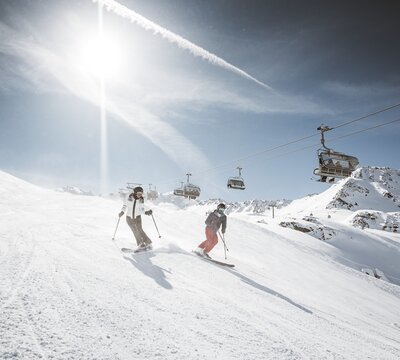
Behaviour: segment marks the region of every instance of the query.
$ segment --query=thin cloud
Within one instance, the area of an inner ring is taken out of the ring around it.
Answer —
[[[253,77],[244,71],[229,63],[221,58],[184,38],[158,25],[132,10],[113,0],[91,0],[105,6],[109,10],[124,18],[126,18],[142,27],[146,30],[150,30],[154,32],[154,34],[159,34],[164,38],[182,48],[187,50],[193,54],[206,60],[211,64],[216,65],[233,72],[256,83],[261,86],[269,90],[273,90],[271,87]]]
[[[250,89],[237,86],[229,86],[229,84],[217,82],[206,74],[198,74],[180,69],[178,73],[173,69],[152,69],[150,76],[158,81],[157,86],[145,84],[145,89],[136,90],[135,97],[145,108],[149,108],[153,113],[164,114],[168,111],[185,113],[186,110],[193,111],[201,111],[212,106],[248,113],[269,114],[329,114],[330,110],[300,95],[292,94],[280,94],[276,92],[261,92],[254,88]],[[156,83],[147,79],[150,84]]]
[[[395,95],[399,93],[399,86],[393,86],[391,87],[386,84],[380,83],[374,83],[358,85],[354,85],[350,83],[346,83],[337,81],[325,82],[322,86],[321,85],[322,90],[327,92],[336,96],[340,96],[346,98],[358,98],[375,97],[380,96],[382,97]]]
[[[76,96],[99,106],[99,90],[97,81],[69,64],[66,57],[60,56],[32,39],[27,37],[4,24],[0,23],[0,53],[15,57],[33,70],[28,73],[22,72],[18,75],[35,84],[38,78],[46,78],[50,81],[49,75],[71,93]],[[126,123],[132,128],[150,140],[153,144],[157,146],[175,162],[183,167],[190,167],[194,162],[209,167],[208,161],[201,151],[177,130],[172,126],[164,122],[157,116],[149,112],[138,104],[134,104],[128,99],[109,93],[107,97],[107,112]]]

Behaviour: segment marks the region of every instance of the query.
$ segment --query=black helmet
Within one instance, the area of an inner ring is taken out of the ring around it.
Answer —
[[[141,192],[143,193],[143,188],[139,186],[138,186],[133,189],[134,193]]]
[[[217,207],[217,209],[226,209],[226,207],[224,203],[220,203]]]

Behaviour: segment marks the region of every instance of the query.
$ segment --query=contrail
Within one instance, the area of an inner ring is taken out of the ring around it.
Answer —
[[[273,90],[271,87],[258,80],[242,70],[227,62],[221,58],[196,45],[188,40],[158,25],[114,0],[91,0],[105,6],[107,10],[112,11],[121,17],[126,18],[142,27],[146,30],[152,30],[156,34],[160,34],[162,37],[184,49],[189,50],[193,55],[201,57],[211,63],[231,71],[250,80],[255,82],[268,90]]]

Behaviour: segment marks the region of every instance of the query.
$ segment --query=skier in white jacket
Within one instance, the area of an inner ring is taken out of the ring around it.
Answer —
[[[119,215],[121,218],[126,211],[126,220],[128,225],[131,229],[133,233],[137,243],[138,247],[137,251],[143,251],[152,249],[152,242],[142,228],[142,222],[141,215],[152,215],[152,210],[147,207],[144,203],[143,192],[143,188],[139,186],[134,188],[132,192],[126,196],[123,206]]]

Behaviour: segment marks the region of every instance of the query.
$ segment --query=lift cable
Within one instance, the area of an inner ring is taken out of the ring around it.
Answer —
[[[399,119],[394,120],[376,125],[365,129],[360,130],[347,134],[331,139],[329,140],[332,141],[337,140],[342,138],[358,134],[363,132],[366,131],[374,129],[391,124],[400,121],[400,117]]]
[[[346,134],[330,139],[330,142],[336,141],[341,139],[344,138],[362,133],[371,130],[398,122],[400,122],[400,118],[393,120],[383,123],[376,125],[347,134]],[[283,157],[289,155],[320,146],[319,142],[314,144],[310,145],[290,151],[266,158],[266,160],[268,160]],[[218,166],[220,167],[216,167],[212,168],[199,172],[201,174],[215,170],[222,167],[223,166]],[[170,180],[172,181],[168,181],[168,183],[172,183],[174,181]],[[285,145],[282,145],[278,147],[282,147]],[[249,155],[246,159],[251,157]],[[161,183],[167,183],[167,181],[163,182]]]
[[[288,146],[313,137],[318,135],[318,133],[307,136],[291,141],[287,143],[259,151],[237,159],[228,162],[206,170],[200,172],[201,174],[229,166],[235,164],[237,164],[250,158],[258,156],[263,154],[269,152]],[[361,120],[374,115],[387,111],[400,106],[400,103],[393,105],[366,115],[349,121],[341,124],[335,127],[330,130],[339,128]],[[375,128],[375,127],[373,127],[360,131],[360,132]],[[399,120],[396,120],[391,122],[383,124],[386,125]],[[345,136],[349,136],[359,132],[355,132]],[[384,126],[382,125],[377,125],[376,127]],[[332,141],[332,139],[329,140]]]
[[[394,120],[384,123],[379,124],[371,127],[360,130],[347,134],[339,136],[335,138],[330,139],[330,142],[336,141],[346,137],[352,136],[370,130],[389,125],[396,122],[400,122],[400,118],[395,120]],[[312,144],[292,151],[276,155],[277,156],[272,156],[267,158],[267,160],[272,159],[278,158],[284,156],[296,153],[307,149],[314,148],[320,145],[321,144]]]
[[[259,151],[225,163],[218,165],[214,167],[196,172],[196,174],[202,174],[210,172],[218,169],[227,167],[242,162],[251,158],[285,147],[319,135],[318,133],[316,133],[297,139],[296,139],[280,145]],[[350,124],[364,119],[384,112],[395,108],[400,106],[400,103],[398,103],[388,107],[378,110],[363,116],[346,122],[336,126],[330,129],[331,130],[346,126]],[[345,137],[357,134],[361,132],[369,130],[390,124],[400,120],[395,120],[393,121],[375,126],[339,137],[338,138],[330,139],[330,142]],[[172,180],[168,181],[157,182],[160,183],[171,183],[176,181]],[[301,149],[301,150],[311,148],[317,145],[311,145]],[[289,152],[288,154],[293,152]]]
[[[280,148],[288,146],[313,137],[317,136],[319,134],[314,134],[295,140],[291,141],[287,143],[270,148],[251,154],[248,155],[217,166],[203,171],[200,173],[205,173],[211,171],[221,168],[223,168],[231,165],[236,164],[249,159],[250,158],[258,156],[268,152],[270,152]]]
[[[372,116],[389,110],[397,107],[400,106],[400,103],[393,105],[388,107],[374,112],[361,117],[341,124],[337,126],[331,128],[331,130],[334,129],[336,129],[347,125],[364,119]]]

